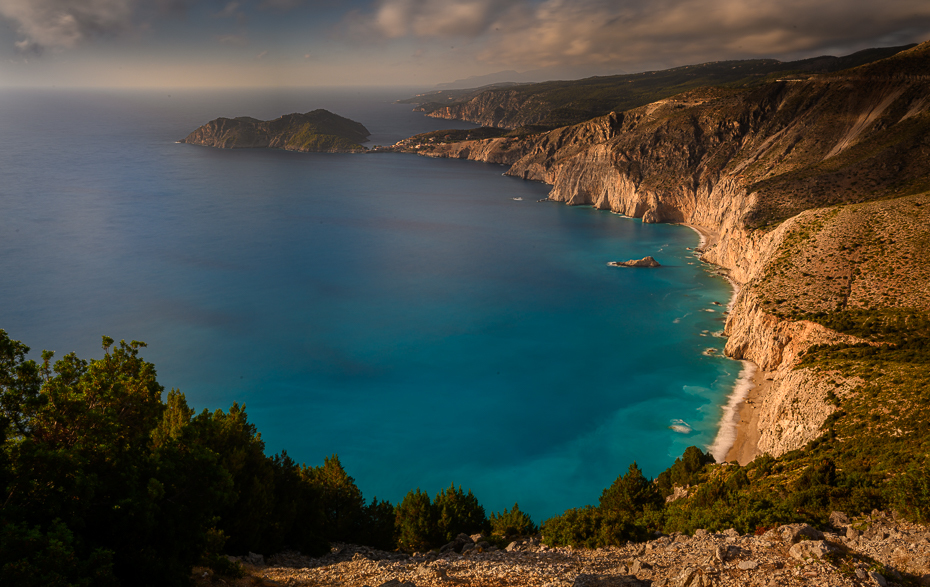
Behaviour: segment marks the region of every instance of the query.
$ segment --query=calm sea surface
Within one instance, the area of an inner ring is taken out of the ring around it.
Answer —
[[[709,446],[741,365],[704,351],[722,348],[722,311],[731,291],[724,281],[707,273],[688,251],[700,239],[688,228],[646,224],[605,212],[542,201],[549,187],[502,176],[502,166],[395,154],[344,155],[213,149],[174,143],[213,117],[247,115],[263,119],[322,107],[362,122],[372,131],[372,144],[389,144],[414,133],[468,124],[429,119],[391,102],[413,92],[404,89],[265,92],[145,92],[3,91],[0,104],[0,328],[34,348],[99,358],[100,335],[147,341],[143,356],[156,364],[162,385],[184,391],[192,407],[214,409],[244,402],[270,453],[285,449],[296,461],[314,465],[336,452],[365,495],[398,502],[413,487],[435,492],[454,483],[471,489],[490,513],[518,503],[538,522],[571,507],[597,503],[600,492],[635,460],[652,477],[665,468],[689,445]],[[656,270],[611,269],[605,262],[653,255],[664,266]]]

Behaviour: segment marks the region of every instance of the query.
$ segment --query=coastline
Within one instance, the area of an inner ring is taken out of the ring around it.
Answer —
[[[747,360],[741,360],[743,366],[723,409],[723,414],[720,420],[718,431],[709,450],[718,463],[737,461],[740,465],[746,465],[757,456],[757,447],[760,436],[758,411],[755,407],[757,399],[768,389],[768,382],[756,364]],[[716,232],[706,227],[682,223],[699,234],[701,241],[695,252],[702,253],[717,243],[719,237]],[[734,289],[727,306],[727,312],[731,311],[742,286],[727,275],[724,276]]]
[[[708,228],[702,226],[684,223],[681,223],[681,225],[691,229],[696,232],[697,232],[701,239],[699,244],[695,250],[699,253],[716,244],[719,239],[718,233]]]
[[[735,434],[732,444],[726,453],[723,462],[737,462],[743,467],[758,456],[758,444],[761,434],[759,427],[759,410],[757,406],[759,398],[768,391],[771,383],[766,377],[766,372],[756,368],[749,383],[749,387],[739,405],[732,422]]]
[[[717,434],[709,450],[718,463],[738,461],[743,466],[755,458],[757,445],[760,434],[758,427],[758,418],[755,402],[762,390],[760,384],[763,380],[763,373],[754,362],[742,360],[743,367],[723,409]]]

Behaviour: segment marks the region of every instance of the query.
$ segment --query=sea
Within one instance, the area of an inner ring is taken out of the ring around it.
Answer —
[[[155,364],[161,385],[182,391],[193,408],[210,411],[244,404],[270,455],[285,450],[297,462],[316,466],[335,453],[366,497],[399,502],[413,488],[435,493],[452,485],[472,491],[489,514],[517,504],[537,522],[590,503],[635,461],[650,478],[668,467],[688,446],[711,447],[743,365],[722,356],[725,312],[731,286],[694,255],[700,236],[686,226],[650,225],[606,211],[546,201],[549,186],[505,176],[502,165],[401,154],[313,154],[268,150],[223,150],[177,143],[200,125],[218,117],[251,116],[262,120],[321,107],[363,123],[373,133],[368,146],[387,145],[419,132],[475,125],[429,118],[395,101],[416,94],[417,88],[311,88],[280,90],[0,90],[0,328],[38,353],[43,349],[99,359],[101,335],[148,343],[141,356]],[[607,262],[648,256],[662,263],[656,270],[609,267]]]

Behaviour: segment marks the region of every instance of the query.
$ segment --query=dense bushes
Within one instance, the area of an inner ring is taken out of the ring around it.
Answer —
[[[568,510],[561,515],[546,520],[541,528],[545,543],[551,546],[570,546],[592,548],[621,545],[628,541],[645,538],[644,526],[638,524],[636,519],[619,513],[590,506]]]
[[[28,348],[0,333],[2,405],[4,504],[0,512],[0,531],[4,535],[0,573],[3,584],[29,584],[28,578],[47,584],[115,584],[119,581],[141,584],[183,584],[203,551],[217,504],[227,504],[232,496],[230,478],[211,451],[200,444],[193,434],[162,434],[157,444],[152,434],[162,422],[164,407],[153,366],[138,357],[142,342],[121,343],[111,351],[112,339],[104,338],[104,359],[86,362],[70,353],[50,367],[51,354],[44,354],[42,366],[24,359]]]
[[[346,540],[393,548],[394,507],[376,500],[366,506],[360,492],[334,455],[318,468],[297,465],[286,453],[266,457],[261,436],[247,418],[244,406],[194,415],[180,392],[171,389],[162,402],[163,388],[156,382],[154,366],[137,356],[144,342],[118,343],[104,337],[104,358],[85,362],[70,353],[51,366],[52,353],[43,353],[42,365],[25,359],[29,349],[0,330],[0,486],[6,499],[0,507],[0,583],[14,585],[186,585],[192,566],[200,562],[231,572],[224,553],[275,552],[291,547],[312,555],[326,552],[330,541]]]

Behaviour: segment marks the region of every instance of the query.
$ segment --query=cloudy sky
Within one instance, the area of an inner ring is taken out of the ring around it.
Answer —
[[[897,45],[930,39],[930,0],[300,0],[0,0],[0,86],[85,86],[174,87],[352,85],[425,85],[506,70],[524,71],[546,69],[555,78],[642,71],[713,60],[765,57],[788,59],[826,54],[843,55],[867,47]]]

